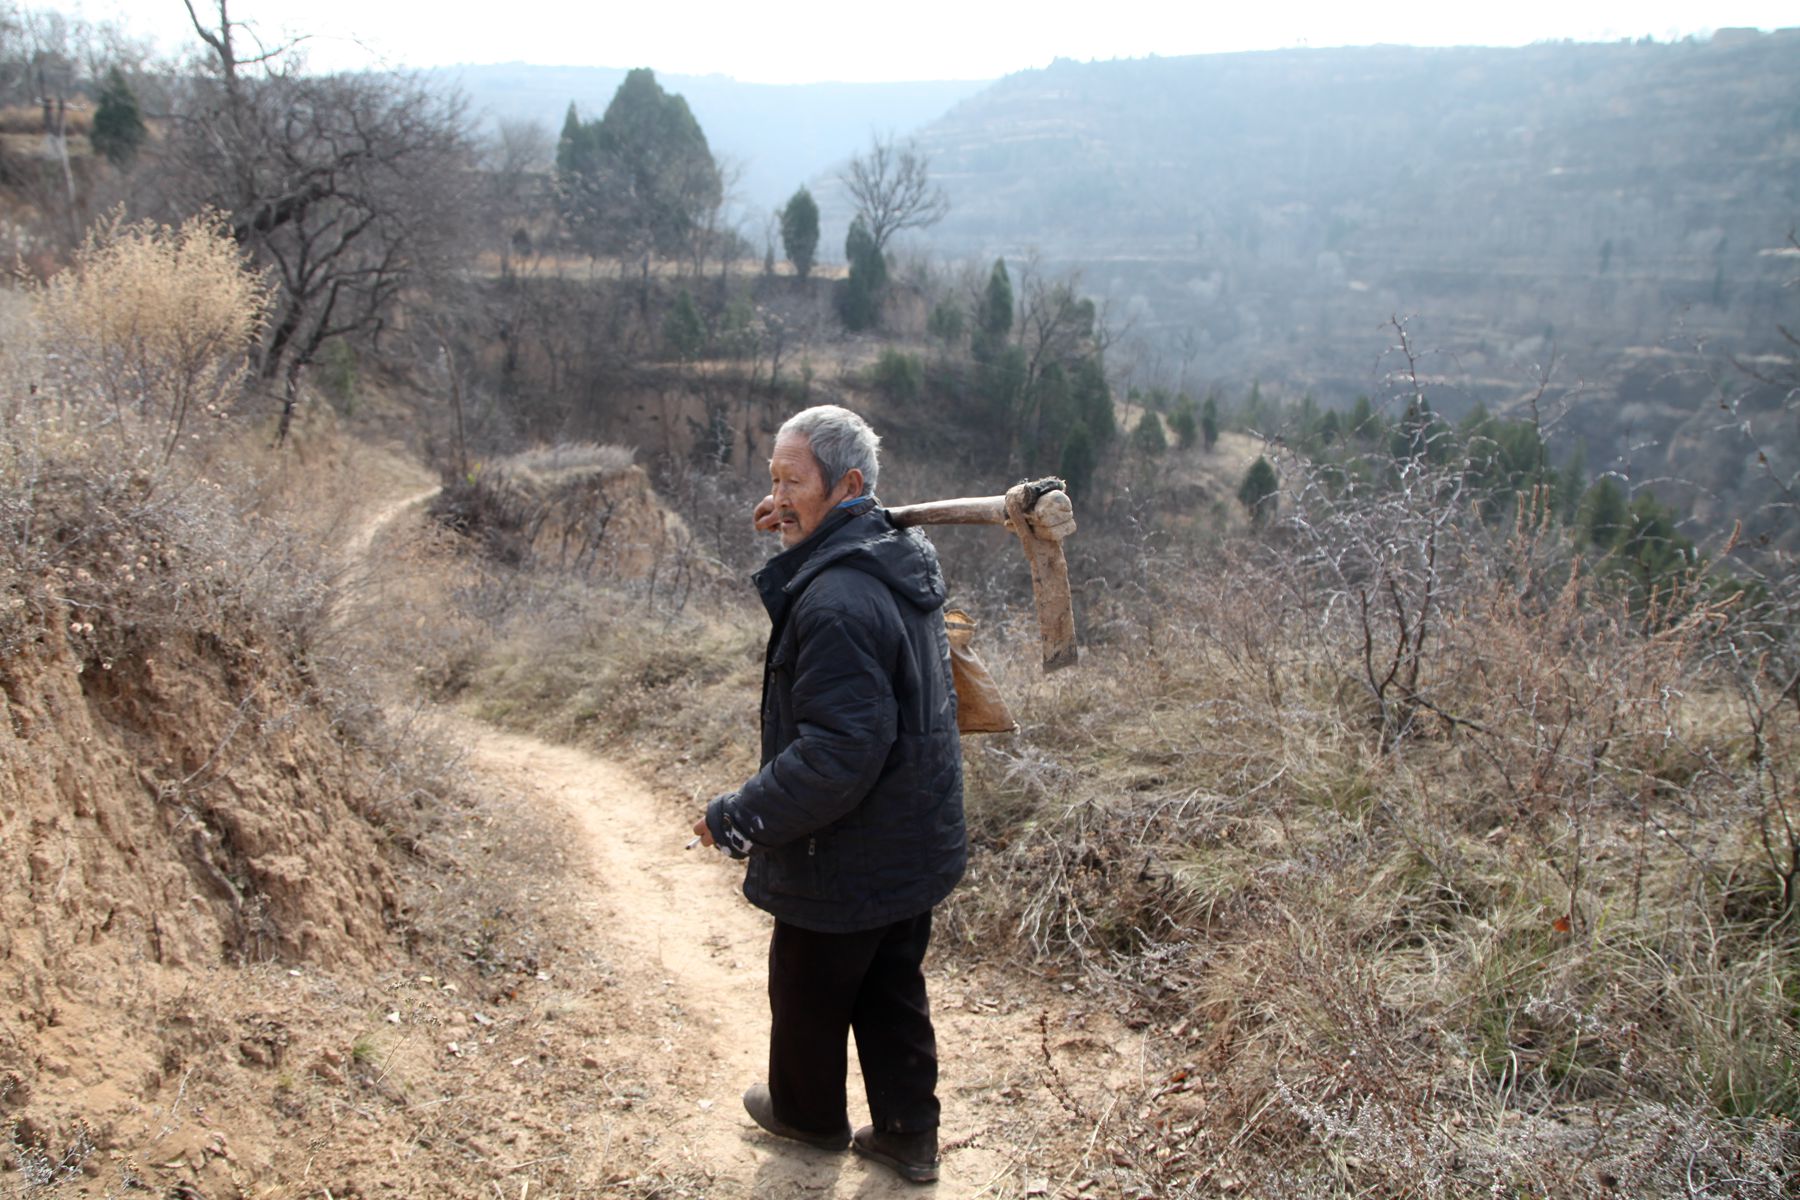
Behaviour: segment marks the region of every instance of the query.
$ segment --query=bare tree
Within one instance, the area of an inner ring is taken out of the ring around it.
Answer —
[[[185,0],[197,34],[210,50],[209,69],[177,97],[173,128],[161,155],[164,203],[179,213],[211,208],[225,213],[235,239],[272,273],[278,291],[259,365],[262,378],[286,380],[280,437],[291,419],[300,375],[329,339],[353,333],[377,337],[390,320],[400,292],[439,266],[460,246],[471,155],[459,99],[437,95],[408,77],[380,74],[319,76],[300,73],[284,46],[243,51],[239,38],[255,39],[219,0],[205,19]]]
[[[62,219],[62,234],[71,246],[79,240],[83,222],[69,153],[68,105],[84,82],[80,73],[81,47],[90,34],[86,26],[54,11],[26,12],[18,26],[22,52],[7,55],[14,63],[15,88],[22,83],[26,101],[41,105],[42,131],[47,146],[54,151],[59,170],[60,192],[53,200],[47,187],[37,197],[46,213],[59,212]]]
[[[898,147],[891,135],[874,137],[869,152],[853,159],[839,179],[852,197],[878,251],[884,251],[892,236],[905,229],[923,229],[940,221],[949,212],[949,200],[941,188],[930,183],[928,159],[911,139]]]
[[[728,210],[736,203],[744,169],[742,162],[728,157],[716,159],[717,191],[698,195],[696,206],[697,217],[689,233],[687,255],[689,268],[697,282],[705,275],[706,259],[709,252],[718,255],[718,277],[723,291],[725,275],[733,258],[746,243],[741,233],[728,219]]]
[[[1066,365],[1083,356],[1104,352],[1113,338],[1102,313],[1090,298],[1081,295],[1082,278],[1077,270],[1059,278],[1048,277],[1034,255],[1019,271],[1021,300],[1018,322],[1020,341],[1027,354],[1027,385],[1034,384],[1046,366],[1055,363]]]
[[[1019,268],[1016,343],[1023,356],[1024,372],[1014,433],[1014,452],[1038,453],[1050,426],[1066,424],[1069,413],[1045,412],[1046,403],[1058,408],[1057,394],[1068,390],[1059,383],[1046,388],[1047,376],[1073,377],[1086,361],[1098,369],[1114,339],[1105,310],[1081,294],[1081,276],[1075,271],[1056,278],[1047,274],[1034,254]],[[1044,463],[1046,470],[1056,464]]]

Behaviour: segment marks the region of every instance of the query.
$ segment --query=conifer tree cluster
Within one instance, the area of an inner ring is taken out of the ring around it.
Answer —
[[[663,91],[649,68],[629,71],[599,121],[583,121],[571,102],[556,152],[556,167],[565,218],[592,253],[641,257],[682,254],[723,197],[723,181],[704,134],[683,97]]]

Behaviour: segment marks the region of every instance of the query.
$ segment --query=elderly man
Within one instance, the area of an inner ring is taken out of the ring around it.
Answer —
[[[825,1150],[853,1149],[919,1183],[937,1179],[937,1058],[922,969],[934,907],[960,879],[966,858],[960,750],[948,648],[941,612],[946,593],[934,550],[919,532],[895,528],[875,499],[879,439],[859,416],[835,405],[804,409],[780,427],[770,462],[771,493],[756,510],[757,527],[778,530],[783,549],[753,576],[771,619],[762,698],[762,767],[739,790],[714,798],[693,832],[748,862],[743,892],[774,917],[768,984],[772,1021],[768,1081],[744,1092],[744,1107],[764,1130]],[[872,1123],[851,1133],[846,1109],[847,1032],[854,1032]]]

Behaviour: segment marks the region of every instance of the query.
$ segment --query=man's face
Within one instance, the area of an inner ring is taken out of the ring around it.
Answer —
[[[837,503],[860,494],[862,483],[860,471],[851,470],[833,487],[827,486],[810,446],[810,439],[803,435],[789,435],[777,439],[770,461],[771,493],[775,499],[779,535],[784,549],[793,547],[810,536]]]

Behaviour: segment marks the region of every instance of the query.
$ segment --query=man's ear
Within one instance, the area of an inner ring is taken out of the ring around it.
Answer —
[[[863,474],[859,468],[851,468],[842,477],[839,482],[839,487],[844,490],[844,495],[839,498],[839,502],[860,497],[863,493],[864,483]]]

